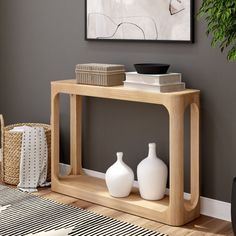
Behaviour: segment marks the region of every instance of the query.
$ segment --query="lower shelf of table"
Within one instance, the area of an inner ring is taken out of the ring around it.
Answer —
[[[168,215],[169,197],[165,196],[162,200],[156,201],[148,201],[141,198],[137,189],[133,187],[132,193],[128,197],[122,198],[115,198],[109,195],[106,185],[104,180],[97,178],[84,175],[75,175],[77,176],[70,175],[72,176],[62,177],[52,180],[52,190],[60,193],[74,197],[108,207],[136,215],[146,218],[164,223],[169,224],[168,219]],[[186,203],[188,202],[186,199]]]

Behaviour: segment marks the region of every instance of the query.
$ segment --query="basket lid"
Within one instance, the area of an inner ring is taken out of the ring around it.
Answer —
[[[76,70],[79,71],[95,71],[108,72],[117,71],[124,72],[125,70],[125,69],[124,65],[116,64],[110,64],[94,63],[88,63],[86,64],[80,64],[76,65]]]

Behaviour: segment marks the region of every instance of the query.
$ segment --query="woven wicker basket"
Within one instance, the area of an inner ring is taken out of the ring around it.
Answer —
[[[1,137],[2,155],[1,172],[2,181],[8,184],[15,185],[19,183],[20,158],[21,154],[22,134],[23,133],[17,132],[8,132],[15,127],[20,126],[24,126],[24,125],[32,127],[42,127],[45,129],[46,139],[47,137],[48,155],[48,163],[47,180],[50,181],[51,175],[51,132],[50,125],[37,123],[21,123],[5,126],[4,125],[3,115],[0,115],[1,125]]]
[[[76,71],[75,69],[77,83],[81,84],[85,84],[103,86],[112,86],[123,85],[123,82],[125,78],[125,70],[124,65],[110,64],[90,63],[86,64],[80,64],[76,65]]]

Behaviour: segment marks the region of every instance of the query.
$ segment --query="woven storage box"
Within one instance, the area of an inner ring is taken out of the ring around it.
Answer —
[[[76,67],[76,77],[77,83],[82,84],[96,85],[103,86],[111,86],[122,85],[125,78],[125,70],[123,65],[109,64],[103,64],[89,63],[87,64],[78,64]]]
[[[37,123],[21,123],[10,125],[4,127],[4,121],[2,116],[0,114],[1,124],[1,138],[2,156],[1,171],[1,175],[3,182],[13,185],[17,185],[19,182],[20,159],[21,155],[22,133],[23,132],[8,132],[15,127],[22,126],[38,127],[42,127],[44,128],[47,140],[48,152],[48,162],[47,181],[50,181],[51,177],[51,130],[50,125]]]

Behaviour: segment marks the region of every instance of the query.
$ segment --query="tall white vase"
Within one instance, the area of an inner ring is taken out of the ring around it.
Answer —
[[[139,189],[141,197],[147,200],[159,200],[163,198],[165,193],[166,189],[168,170],[166,165],[162,160],[157,157],[156,152],[156,144],[154,143],[149,143],[149,150],[148,157],[141,161],[138,166],[137,169],[137,174],[139,186]]]
[[[123,162],[123,153],[118,151],[117,156],[117,160],[111,167],[110,166],[106,172],[105,179],[108,190],[111,196],[116,197],[127,197],[130,193],[133,185],[134,179],[134,174],[131,168]]]

